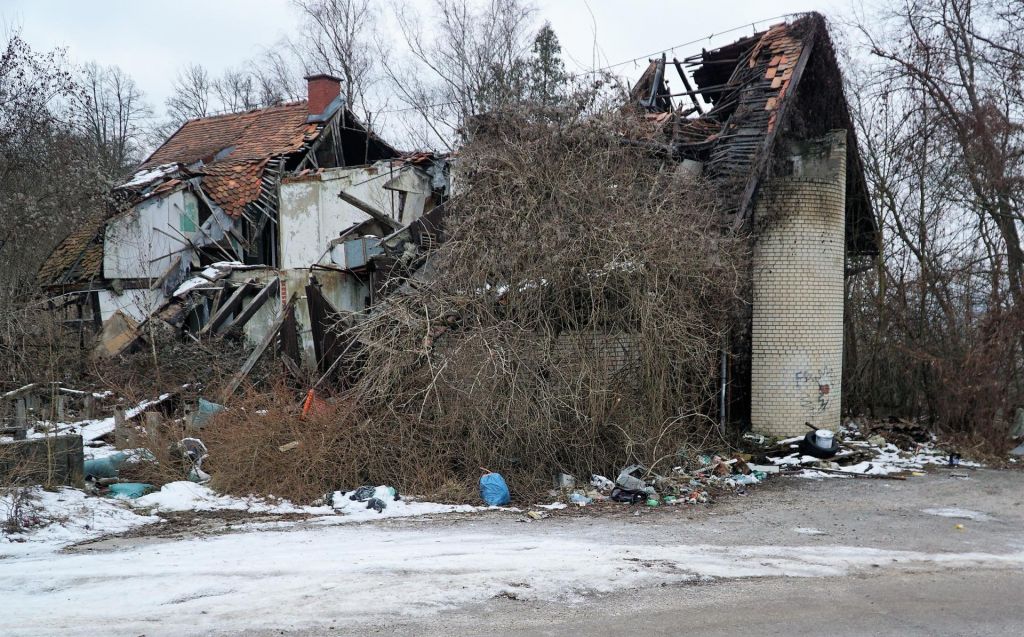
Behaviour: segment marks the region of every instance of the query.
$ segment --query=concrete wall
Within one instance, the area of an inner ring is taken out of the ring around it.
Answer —
[[[163,196],[151,198],[140,203],[129,212],[108,222],[105,230],[103,271],[104,279],[115,279],[158,278],[166,272],[175,256],[189,247],[183,236],[191,240],[199,234],[198,203],[194,194],[182,189]]]
[[[312,369],[316,364],[312,330],[305,288],[309,284],[311,272],[308,268],[277,271],[269,268],[237,270],[230,275],[229,280],[237,285],[251,278],[256,279],[257,290],[275,277],[279,278],[280,292],[264,304],[245,325],[243,329],[244,339],[249,347],[255,347],[265,336],[278,317],[285,302],[292,294],[296,293],[295,312],[302,364]],[[369,293],[368,287],[354,275],[337,271],[317,270],[312,273],[320,283],[324,297],[340,312],[362,312],[365,308],[364,299]]]
[[[833,131],[827,137],[791,147],[791,175],[773,178],[762,190],[755,212],[758,232],[753,254],[752,394],[751,419],[753,431],[776,436],[794,436],[806,433],[805,422],[835,430],[840,424],[845,252],[845,131]]]
[[[282,269],[306,268],[315,263],[326,263],[330,260],[328,252],[330,242],[354,224],[370,219],[367,214],[340,199],[337,194],[343,190],[380,210],[404,225],[421,216],[425,202],[430,193],[429,177],[414,167],[394,168],[389,160],[368,166],[328,169],[316,174],[285,181],[280,188],[279,264]]]
[[[160,290],[138,289],[125,289],[120,294],[111,290],[102,289],[97,291],[101,317],[101,321],[105,322],[118,311],[122,311],[128,316],[137,322],[143,321],[164,302],[165,298]]]

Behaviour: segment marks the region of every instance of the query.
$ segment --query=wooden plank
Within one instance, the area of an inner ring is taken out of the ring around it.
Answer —
[[[227,403],[239,386],[274,340],[284,321],[296,297],[296,293],[293,293],[264,337],[247,359],[240,370],[234,375],[221,395],[221,403]]]
[[[244,307],[234,318],[223,326],[218,332],[220,334],[226,334],[234,329],[243,327],[268,299],[271,295],[275,294],[279,285],[279,279],[275,277],[261,289],[249,304]]]
[[[242,284],[218,309],[208,322],[199,330],[199,335],[204,335],[215,329],[227,319],[230,315],[241,303],[245,293],[251,284],[255,283],[255,279],[249,279]]]
[[[387,225],[395,230],[402,228],[403,226],[382,211],[358,198],[342,190],[338,195],[342,200],[346,202],[369,215],[375,219]]]

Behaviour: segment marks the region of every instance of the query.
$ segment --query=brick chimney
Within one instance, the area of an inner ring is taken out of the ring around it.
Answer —
[[[340,95],[341,79],[337,77],[326,74],[315,74],[304,77],[307,81],[308,99],[308,111],[310,115],[318,115],[322,114],[331,102]]]

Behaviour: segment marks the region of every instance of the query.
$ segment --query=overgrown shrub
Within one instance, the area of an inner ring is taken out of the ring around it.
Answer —
[[[617,114],[553,123],[523,114],[492,118],[459,153],[455,178],[457,194],[449,201],[446,242],[430,257],[431,279],[391,295],[345,335],[360,344],[362,373],[345,397],[347,427],[359,435],[335,454],[336,462],[367,470],[364,478],[430,494],[453,483],[472,485],[483,468],[506,473],[516,494],[525,497],[550,489],[552,474],[563,471],[586,477],[591,470],[610,473],[635,460],[664,471],[680,454],[702,448],[718,433],[712,418],[717,359],[731,313],[740,302],[747,242],[724,233],[712,188],[628,141],[645,134],[632,119]]]

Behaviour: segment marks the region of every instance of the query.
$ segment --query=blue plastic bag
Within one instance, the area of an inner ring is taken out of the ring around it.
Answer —
[[[483,501],[490,506],[499,506],[508,504],[510,501],[510,493],[507,485],[501,475],[497,473],[487,473],[481,477],[479,481],[480,495]]]

